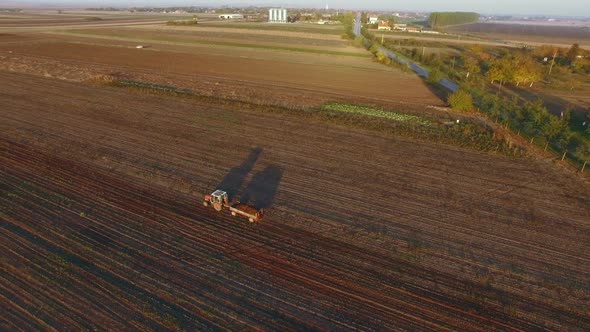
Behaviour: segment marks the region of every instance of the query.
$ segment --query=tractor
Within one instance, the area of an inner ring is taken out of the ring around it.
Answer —
[[[242,216],[247,218],[251,222],[255,222],[261,220],[263,216],[264,212],[262,209],[258,209],[252,206],[236,201],[232,203],[229,202],[228,194],[225,191],[217,189],[211,194],[205,195],[203,205],[206,206],[212,205],[213,208],[217,211],[221,211],[225,208],[229,210],[232,216]]]
[[[205,199],[203,203],[204,206],[208,206],[211,204],[216,211],[221,211],[224,207],[228,208],[230,206],[229,203],[228,195],[225,191],[219,190],[215,190],[212,194],[208,195],[205,195]]]

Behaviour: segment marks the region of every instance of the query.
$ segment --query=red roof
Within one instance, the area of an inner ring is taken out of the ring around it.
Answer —
[[[390,27],[390,25],[386,22],[382,22],[378,24],[378,27]]]

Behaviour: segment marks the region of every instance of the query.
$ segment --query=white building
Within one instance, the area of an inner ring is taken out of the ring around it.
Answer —
[[[219,15],[219,19],[243,19],[244,17],[244,15],[240,14],[221,14],[223,15]]]
[[[269,22],[274,23],[287,23],[287,10],[282,8],[272,8],[270,9],[269,10]]]
[[[371,24],[375,24],[379,22],[378,16],[376,15],[370,15],[368,18],[368,23]]]

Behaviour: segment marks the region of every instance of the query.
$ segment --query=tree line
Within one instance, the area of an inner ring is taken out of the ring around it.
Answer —
[[[455,109],[465,111],[479,110],[492,120],[546,150],[550,147],[560,153],[562,160],[568,155],[583,163],[582,172],[590,158],[590,141],[572,127],[572,112],[567,108],[559,115],[551,114],[540,100],[532,102],[522,100],[517,97],[509,97],[509,93],[499,93],[504,85],[511,84],[517,87],[531,88],[534,83],[547,78],[547,72],[551,66],[574,72],[584,70],[589,58],[589,52],[582,51],[576,43],[571,48],[557,50],[527,49],[511,50],[503,48],[485,49],[478,45],[463,49],[461,56],[443,56],[439,54],[425,54],[417,48],[409,49],[399,48],[395,41],[381,41],[363,26],[360,37],[355,40],[359,46],[363,46],[373,53],[378,61],[387,64],[393,62],[380,50],[381,46],[402,53],[411,59],[430,67],[429,83],[437,83],[444,75],[460,84],[460,90],[450,95],[448,102]],[[348,17],[343,23],[352,36],[352,17]],[[552,61],[545,61],[550,52]],[[497,81],[498,89],[492,88]],[[587,121],[590,122],[590,113]]]
[[[523,137],[530,139],[530,143],[539,143],[545,151],[550,147],[561,154],[561,160],[565,159],[568,153],[573,157],[583,163],[582,172],[590,156],[590,143],[581,132],[574,129],[572,122],[572,113],[570,109],[566,108],[558,114],[552,114],[543,104],[542,100],[532,101],[524,101],[515,96],[510,99],[507,94],[498,94],[500,88],[505,84],[511,84],[516,87],[523,86],[532,87],[534,83],[548,78],[551,68],[559,68],[570,71],[576,71],[580,63],[585,63],[585,58],[578,57],[584,52],[579,50],[579,46],[575,44],[570,48],[559,51],[553,48],[532,50],[528,49],[516,50],[499,49],[484,51],[480,46],[475,46],[464,52],[458,60],[454,71],[450,71],[448,66],[440,66],[454,79],[460,82],[462,90],[472,96],[474,104],[490,118]],[[494,93],[488,84],[498,82],[498,90]],[[547,59],[547,53],[551,53],[551,58]]]

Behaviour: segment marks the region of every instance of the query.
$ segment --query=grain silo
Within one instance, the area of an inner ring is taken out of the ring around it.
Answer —
[[[269,22],[272,23],[287,23],[287,10],[283,8],[270,8],[269,11]]]

